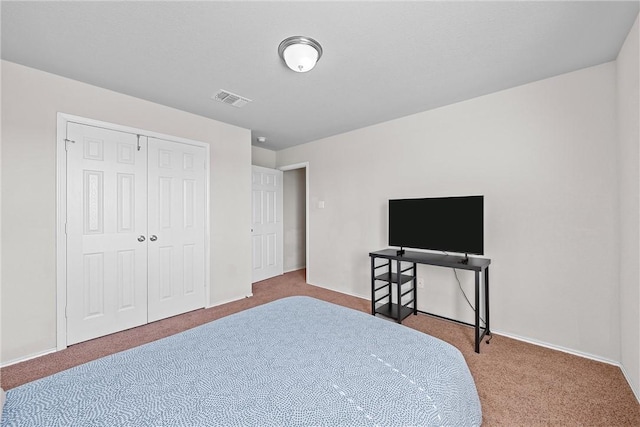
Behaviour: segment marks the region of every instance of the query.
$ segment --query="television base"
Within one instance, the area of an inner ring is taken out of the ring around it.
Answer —
[[[405,254],[405,250],[401,248],[401,249],[396,251],[396,254],[397,256],[401,256]]]
[[[460,264],[464,264],[467,265],[469,263],[469,259],[468,254],[465,253],[465,257],[457,262]]]

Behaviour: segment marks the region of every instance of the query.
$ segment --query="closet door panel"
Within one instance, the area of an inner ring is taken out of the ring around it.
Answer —
[[[144,324],[147,320],[147,243],[138,241],[139,236],[146,236],[147,222],[146,195],[146,144],[133,134],[73,123],[67,123],[67,344],[69,345]]]
[[[148,307],[149,322],[204,307],[205,262],[204,258],[205,238],[205,149],[201,147],[153,138],[149,138],[148,169],[149,250]]]

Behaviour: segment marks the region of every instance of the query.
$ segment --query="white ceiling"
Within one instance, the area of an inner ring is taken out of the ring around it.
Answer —
[[[639,11],[639,2],[395,2],[1,2],[2,58],[7,60],[250,129],[254,145],[277,150],[605,62],[614,60]],[[276,53],[280,41],[291,35],[306,35],[320,42],[325,52],[315,69],[308,73],[294,73],[286,68]],[[212,100],[211,96],[221,88],[254,100],[241,110]],[[256,143],[258,135],[268,138],[265,144]]]

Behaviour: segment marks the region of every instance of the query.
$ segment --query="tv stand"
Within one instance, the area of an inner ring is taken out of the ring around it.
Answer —
[[[417,264],[445,267],[473,271],[475,275],[475,323],[471,324],[422,311],[421,313],[429,315],[474,327],[475,331],[475,352],[480,353],[480,343],[485,336],[491,336],[489,321],[489,267],[491,260],[487,258],[449,255],[401,250],[402,254],[397,249],[386,249],[369,253],[371,261],[371,293],[372,315],[380,314],[393,319],[399,323],[410,314],[416,315],[419,311],[417,307]],[[482,307],[480,303],[480,277],[482,273],[483,279],[484,303]],[[485,323],[483,329],[480,324],[480,311],[483,307]],[[410,289],[403,291],[402,286],[411,283]],[[386,262],[376,264],[376,260],[385,260]],[[393,285],[395,285],[395,300],[393,296]],[[376,273],[376,270],[386,270],[382,273]],[[377,284],[383,282],[382,286]]]

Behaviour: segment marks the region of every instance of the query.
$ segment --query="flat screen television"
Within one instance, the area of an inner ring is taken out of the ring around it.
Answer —
[[[468,254],[484,255],[484,196],[464,196],[462,197],[448,197],[389,200],[389,245],[402,248],[412,248]]]

